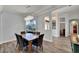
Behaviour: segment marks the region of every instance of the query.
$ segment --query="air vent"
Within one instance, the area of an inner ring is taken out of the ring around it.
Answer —
[[[70,7],[73,5],[68,5]]]
[[[26,6],[24,7],[26,8],[30,8],[32,6],[30,5]]]

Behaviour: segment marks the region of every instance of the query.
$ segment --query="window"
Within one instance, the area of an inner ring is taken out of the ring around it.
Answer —
[[[36,29],[36,21],[33,16],[28,16],[25,18],[26,24],[26,30],[28,30],[35,31]]]
[[[26,28],[29,30],[35,30],[36,28],[36,20],[27,20],[26,23]]]
[[[45,30],[49,30],[50,29],[49,24],[49,17],[48,16],[44,18],[45,22]]]

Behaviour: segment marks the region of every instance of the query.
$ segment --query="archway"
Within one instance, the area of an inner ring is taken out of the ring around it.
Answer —
[[[71,34],[78,34],[78,22],[77,21],[73,21],[71,22],[71,26],[70,30]]]

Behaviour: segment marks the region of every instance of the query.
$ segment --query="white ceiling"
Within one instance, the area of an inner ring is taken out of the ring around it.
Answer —
[[[41,11],[44,12],[45,10],[47,10],[47,9],[52,9],[52,12],[54,10],[65,6],[64,5],[3,5],[3,6],[0,6],[1,11],[15,12],[14,13],[26,14],[27,16],[28,14],[37,14],[38,12],[41,12]],[[2,8],[3,7],[3,8]],[[2,8],[2,9],[1,8]]]
[[[1,5],[0,8],[0,13],[2,11],[6,11],[15,13],[19,13],[23,15],[24,14],[25,15],[34,14],[38,14],[44,12],[46,11],[44,10],[49,10],[49,9],[54,12],[65,13],[74,13],[79,11],[79,6],[77,5],[70,6],[64,5]]]
[[[79,5],[74,5],[70,6],[67,6],[60,9],[58,9],[52,12],[55,13],[53,12],[58,12],[60,14],[65,14],[66,12],[66,14],[79,13]]]
[[[36,6],[26,5],[10,5],[8,6],[4,6],[4,10],[13,12],[24,13],[31,13],[39,10],[46,7],[47,6],[38,6],[34,5]],[[49,7],[49,6],[48,5],[48,7]]]

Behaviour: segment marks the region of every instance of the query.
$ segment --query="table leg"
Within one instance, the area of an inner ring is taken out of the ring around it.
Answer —
[[[28,52],[32,52],[32,41],[27,42],[29,43],[28,50]]]

